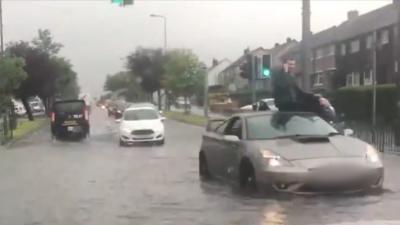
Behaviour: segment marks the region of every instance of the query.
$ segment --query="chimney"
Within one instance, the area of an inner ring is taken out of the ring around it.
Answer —
[[[212,61],[212,67],[217,66],[219,62],[218,61],[218,60],[214,58]]]
[[[249,52],[250,54],[250,50],[249,47],[245,49],[244,50],[244,55],[248,54]]]
[[[356,10],[351,10],[353,11],[349,11],[347,14],[347,20],[350,21],[358,17],[359,16],[359,12]]]

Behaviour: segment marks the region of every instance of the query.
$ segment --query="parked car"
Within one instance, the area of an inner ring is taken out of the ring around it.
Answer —
[[[16,115],[20,117],[25,116],[26,112],[26,110],[24,106],[20,101],[14,100],[13,101],[14,107],[14,111]]]
[[[36,116],[41,116],[45,115],[45,108],[41,101],[39,100],[33,100],[29,101],[29,104],[33,115]]]
[[[90,132],[89,113],[85,103],[83,100],[69,100],[67,101],[58,101],[53,104],[53,109],[51,115],[51,129],[52,137],[58,138],[67,137],[71,137],[86,138]]]
[[[183,108],[188,107],[186,108],[191,108],[191,104],[189,99],[186,98],[186,101],[184,97],[178,97],[175,102],[175,107],[178,108]]]
[[[142,106],[144,107],[132,107],[125,110],[121,119],[120,124],[120,140],[119,142],[121,146],[129,144],[133,144],[139,142],[152,142],[162,146],[165,142],[164,126],[163,122],[165,118],[161,116],[157,110],[151,107]]]
[[[221,177],[235,181],[243,188],[254,190],[256,188],[281,192],[305,193],[326,192],[340,192],[381,189],[383,181],[384,169],[376,149],[372,146],[358,139],[340,134],[329,124],[314,114],[308,113],[262,112],[237,114],[225,120],[210,121],[203,138],[199,156],[199,168],[200,176],[204,178]]]
[[[246,105],[240,108],[242,112],[243,111],[278,111],[278,109],[275,104],[275,102],[273,98],[265,98],[267,99],[262,99],[259,101],[250,105]]]

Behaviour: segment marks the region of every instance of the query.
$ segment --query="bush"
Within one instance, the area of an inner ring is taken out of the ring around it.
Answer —
[[[350,88],[348,87],[342,88],[333,93],[332,96],[333,105],[334,105],[338,113],[344,113],[346,120],[369,122],[372,120],[372,86],[363,86],[365,87]],[[397,99],[396,86],[391,84],[389,85],[378,85],[377,88],[376,102],[377,104],[376,109],[377,121],[385,123],[391,123],[396,121],[397,115]]]

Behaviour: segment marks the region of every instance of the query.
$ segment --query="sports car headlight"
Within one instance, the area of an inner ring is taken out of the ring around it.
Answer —
[[[366,150],[366,154],[365,156],[368,161],[374,163],[379,162],[379,157],[378,153],[374,147],[370,145],[368,145]]]
[[[287,166],[291,166],[291,164],[289,162],[278,155],[268,150],[262,150],[260,151],[263,158],[267,161],[268,165],[268,166],[272,167]]]

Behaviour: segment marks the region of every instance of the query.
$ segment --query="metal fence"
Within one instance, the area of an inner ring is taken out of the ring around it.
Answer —
[[[379,127],[357,126],[351,126],[354,131],[354,136],[358,138],[375,146],[379,151],[384,152],[400,153],[400,129],[391,126]]]

